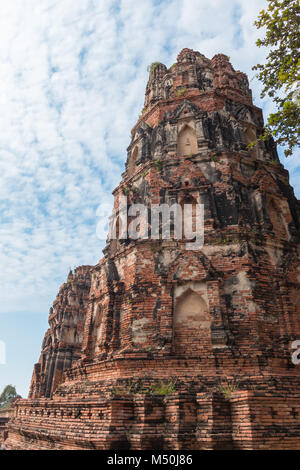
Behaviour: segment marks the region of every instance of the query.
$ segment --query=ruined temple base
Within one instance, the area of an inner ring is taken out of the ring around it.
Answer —
[[[80,366],[67,372],[65,382],[59,386],[52,399],[40,399],[18,400],[15,409],[15,416],[9,426],[9,436],[5,443],[6,449],[51,450],[195,450],[239,449],[243,450],[264,449],[300,449],[300,400],[299,377],[278,371],[277,376],[264,370],[264,374],[251,375],[250,370],[260,369],[257,361],[244,358],[237,364],[228,360],[219,368],[212,361],[210,367],[196,359],[174,358],[139,359],[127,358]],[[159,395],[151,392],[154,383],[176,384],[176,392]],[[223,376],[221,367],[231,368],[230,372]],[[233,381],[227,380],[230,376],[234,377]]]

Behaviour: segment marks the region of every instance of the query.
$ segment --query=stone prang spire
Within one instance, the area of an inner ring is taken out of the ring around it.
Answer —
[[[300,368],[297,350],[300,346],[300,259],[299,204],[289,183],[289,174],[281,164],[273,141],[256,141],[264,127],[262,111],[253,104],[247,76],[233,68],[227,56],[219,53],[210,60],[194,50],[183,49],[174,65],[168,69],[164,64],[154,63],[150,68],[143,111],[133,129],[125,168],[120,185],[113,192],[115,199],[110,235],[101,260],[95,267],[79,267],[62,288],[50,314],[50,329],[46,334],[39,363],[35,366],[29,398],[15,403],[15,416],[10,423],[5,446],[10,449],[160,449],[171,450],[212,449],[294,449],[300,447]],[[168,237],[163,236],[166,220],[159,216],[159,231],[154,237],[152,208],[158,206],[183,208],[191,207],[191,225],[197,225],[196,215],[198,206],[203,209],[202,228],[204,239],[191,250],[192,241],[183,231],[183,237],[177,237],[173,213]],[[128,230],[137,207],[147,215],[136,224],[141,237],[129,237]]]

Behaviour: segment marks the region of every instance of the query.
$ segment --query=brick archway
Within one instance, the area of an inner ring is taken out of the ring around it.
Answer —
[[[95,308],[92,331],[91,344],[91,353],[92,357],[96,356],[99,349],[99,347],[103,339],[103,309],[102,309],[100,304],[98,304]]]
[[[211,321],[207,304],[203,298],[202,295],[190,289],[189,289],[176,299],[174,312],[173,327],[173,350],[176,355],[197,355],[206,349],[208,344],[210,350],[210,333]]]
[[[189,125],[185,125],[181,130],[179,133],[178,138],[178,156],[186,156],[192,154],[197,154],[198,152],[198,147],[196,133],[194,129],[190,126]]]
[[[133,175],[135,171],[136,163],[139,153],[139,150],[138,145],[136,145],[133,150],[130,157],[129,162],[128,168],[128,172],[131,176]]]

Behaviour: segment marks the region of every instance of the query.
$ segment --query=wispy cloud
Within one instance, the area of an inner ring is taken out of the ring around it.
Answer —
[[[255,43],[258,33],[253,25],[254,19],[267,2],[259,0],[248,2],[240,0],[168,0],[164,1],[144,0],[138,4],[132,0],[105,2],[98,0],[60,0],[15,0],[0,4],[0,179],[0,258],[1,312],[18,311],[45,311],[70,267],[82,264],[94,264],[100,259],[103,243],[96,238],[96,210],[99,204],[112,202],[111,191],[118,183],[124,164],[131,129],[143,105],[148,65],[157,59],[171,66],[182,47],[190,47],[210,57],[219,52],[228,53],[235,68],[245,71],[252,77],[251,66],[264,58],[265,52],[256,48]],[[259,99],[259,86],[254,79],[252,83],[256,103],[269,111],[272,105]],[[298,183],[299,173],[295,160],[290,164],[293,171],[292,181]]]

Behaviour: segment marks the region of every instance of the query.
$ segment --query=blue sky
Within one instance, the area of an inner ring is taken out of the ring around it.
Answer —
[[[162,61],[168,66],[174,63],[181,48],[190,47],[211,58],[220,51],[230,56],[233,66],[253,77],[251,67],[265,58],[265,51],[254,46],[259,33],[252,24],[267,2],[260,0],[144,0],[138,3],[134,0],[111,1],[91,0],[13,0],[0,3],[0,102],[1,106],[0,127],[0,340],[6,344],[6,365],[0,365],[0,391],[8,383],[14,384],[23,396],[27,394],[34,362],[38,360],[42,339],[47,326],[48,311],[70,268],[83,264],[96,264],[101,257],[104,242],[96,237],[98,206],[107,210],[112,201],[111,191],[117,186],[124,168],[127,147],[130,141],[130,131],[143,107],[148,65],[155,61]],[[300,198],[300,154],[282,162],[291,172],[291,179],[296,193]],[[255,78],[250,82],[256,105],[263,107],[265,116],[273,110],[271,101],[260,101],[260,86]]]

